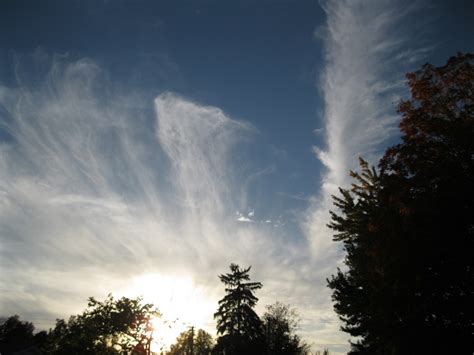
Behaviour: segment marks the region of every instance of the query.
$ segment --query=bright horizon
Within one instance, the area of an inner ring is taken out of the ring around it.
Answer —
[[[173,344],[179,334],[193,325],[196,329],[202,329],[215,336],[215,327],[209,320],[209,316],[215,312],[215,305],[217,301],[209,296],[199,285],[195,285],[192,279],[186,276],[174,275],[161,275],[159,273],[142,275],[133,280],[127,289],[111,293],[118,296],[124,296],[132,298],[139,297],[143,297],[143,302],[155,304],[159,309],[161,316],[154,321],[155,330],[154,337],[155,349],[162,345],[167,348]]]

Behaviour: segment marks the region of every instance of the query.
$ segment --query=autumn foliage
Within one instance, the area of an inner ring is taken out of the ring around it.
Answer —
[[[402,135],[400,143],[388,149],[379,164],[379,169],[372,169],[361,159],[361,173],[351,172],[355,181],[351,189],[343,190],[334,200],[340,212],[332,214],[331,228],[336,231],[334,239],[343,242],[347,255],[345,260],[347,271],[339,270],[328,282],[333,291],[334,308],[344,323],[343,330],[360,339],[352,345],[352,354],[452,353],[472,354],[474,350],[474,313],[472,305],[474,298],[474,180],[474,55],[460,53],[439,68],[426,63],[420,70],[407,75],[412,97],[399,103],[398,111],[402,116],[400,127]]]

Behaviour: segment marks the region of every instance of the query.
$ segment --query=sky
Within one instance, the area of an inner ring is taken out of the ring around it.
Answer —
[[[334,354],[347,353],[349,336],[339,330],[341,324],[333,310],[326,279],[342,265],[344,253],[326,226],[332,206],[331,195],[350,183],[349,170],[357,168],[359,155],[375,164],[386,148],[398,140],[396,104],[408,95],[404,75],[428,62],[439,66],[458,51],[474,52],[474,3],[468,1],[323,0],[200,1],[90,0],[46,1],[2,0],[0,8],[0,315],[18,314],[41,330],[51,327],[56,319],[83,312],[88,296],[103,298],[110,292],[117,296],[141,296],[159,306],[165,322],[174,322],[174,334],[191,324],[215,333],[212,316],[224,291],[217,275],[227,272],[230,262],[251,267],[251,279],[262,282],[257,310],[262,315],[266,305],[279,301],[297,308],[301,319],[300,335],[316,350],[327,348]]]

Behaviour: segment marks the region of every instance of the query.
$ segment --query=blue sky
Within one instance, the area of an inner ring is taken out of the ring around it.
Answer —
[[[343,254],[326,227],[331,194],[349,183],[347,171],[356,166],[360,154],[375,163],[384,149],[398,139],[396,103],[407,94],[403,75],[427,61],[439,65],[458,51],[474,51],[473,3],[466,1],[217,1],[6,1],[0,5],[0,162],[1,310],[5,315],[16,313],[42,327],[49,327],[55,319],[83,310],[87,296],[143,294],[162,308],[164,316],[186,317],[172,309],[180,302],[204,309],[188,321],[213,331],[212,314],[223,291],[217,277],[232,262],[253,266],[252,277],[263,282],[259,312],[277,300],[297,306],[302,316],[302,334],[317,349],[327,347],[334,353],[347,351],[347,336],[337,330],[340,325],[332,309],[325,279],[340,265]]]

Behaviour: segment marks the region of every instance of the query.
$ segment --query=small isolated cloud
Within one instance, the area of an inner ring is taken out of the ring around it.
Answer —
[[[290,194],[282,192],[277,192],[277,195],[287,198],[292,199],[303,201],[310,201],[310,199],[308,197],[297,195]]]
[[[253,222],[253,220],[247,217],[243,216],[239,216],[237,219],[237,221],[242,222]]]
[[[242,222],[251,223],[255,221],[251,218],[254,216],[254,212],[252,211],[245,214],[244,214],[240,212],[236,212],[236,216],[237,216],[236,220],[239,222]]]

